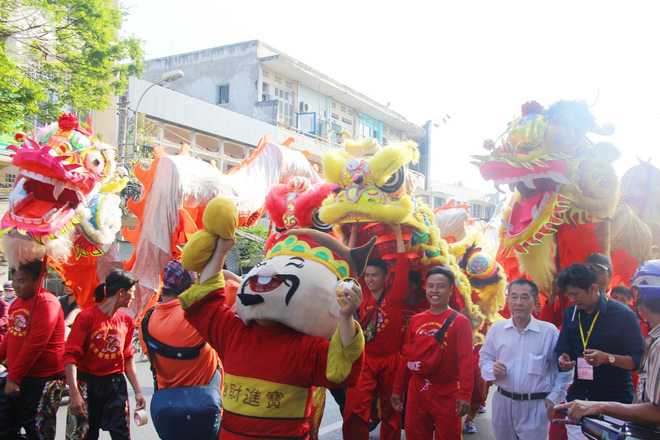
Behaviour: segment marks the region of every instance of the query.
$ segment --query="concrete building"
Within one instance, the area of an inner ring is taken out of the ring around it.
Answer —
[[[127,152],[131,152],[133,141],[131,122],[135,106],[140,102],[138,110],[157,126],[157,134],[146,143],[150,146],[159,145],[171,150],[178,149],[181,142],[189,142],[194,155],[204,160],[215,160],[224,172],[245,158],[263,135],[269,134],[275,142],[282,142],[291,137],[295,139],[293,148],[309,152],[310,161],[318,163],[326,150],[336,145],[336,134],[344,129],[354,137],[375,137],[384,145],[393,141],[412,139],[420,142],[425,136],[425,129],[408,121],[405,117],[262,42],[256,40],[147,61],[142,80],[131,78],[128,95],[119,102],[119,110],[126,109],[123,127],[119,126],[117,144],[125,144]],[[144,93],[148,87],[161,79],[163,74],[180,69],[186,77]]]
[[[451,184],[431,180],[427,189],[420,189],[416,192],[416,196],[425,202],[426,204],[434,209],[445,205],[453,200],[453,205],[469,205],[470,216],[474,219],[477,219],[486,221],[490,220],[494,213],[499,200],[499,193],[488,193],[466,187],[461,184]]]

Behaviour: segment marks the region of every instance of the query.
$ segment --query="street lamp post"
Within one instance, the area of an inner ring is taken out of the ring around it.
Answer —
[[[140,97],[134,110],[135,117],[134,134],[134,141],[133,143],[134,155],[137,150],[138,136],[138,123],[139,115],[138,110],[141,102],[144,97],[148,91],[156,85],[160,85],[164,83],[170,83],[180,79],[185,76],[183,71],[179,70],[174,70],[163,74],[160,81],[151,85],[144,91]]]

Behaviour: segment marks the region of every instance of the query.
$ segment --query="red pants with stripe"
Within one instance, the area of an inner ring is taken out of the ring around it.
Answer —
[[[432,384],[428,383],[414,375],[409,382],[407,399],[405,426],[406,440],[457,440],[462,439],[462,420],[456,413],[456,395],[459,390],[458,386],[450,384]]]
[[[342,429],[344,439],[367,440],[369,436],[369,424],[371,403],[374,398],[379,399],[380,416],[381,420],[380,435],[380,440],[401,440],[401,413],[394,410],[391,406],[391,400],[393,385],[400,358],[398,353],[388,356],[374,356],[366,355],[363,368],[358,385],[347,389],[346,404],[344,410],[344,421]]]

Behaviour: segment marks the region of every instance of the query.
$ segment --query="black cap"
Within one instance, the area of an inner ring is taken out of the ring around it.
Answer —
[[[591,264],[600,267],[605,270],[612,271],[612,264],[610,259],[607,255],[600,253],[592,253],[586,257],[585,262],[587,264]]]

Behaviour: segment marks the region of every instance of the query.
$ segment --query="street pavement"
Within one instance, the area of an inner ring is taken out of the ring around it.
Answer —
[[[339,409],[329,391],[326,398],[326,406],[319,434],[319,440],[329,440],[342,439],[341,425],[342,421]],[[154,391],[152,375],[146,357],[136,361],[136,368],[139,381],[144,395],[147,401],[147,412],[149,412],[149,404]],[[478,434],[464,434],[464,440],[494,440],[490,419],[490,411],[485,414],[479,414],[476,419]],[[131,439],[136,440],[155,440],[159,438],[158,437],[151,420],[144,426],[137,426],[132,420],[131,425]],[[68,398],[64,398],[58,413],[56,440],[65,440],[65,434],[66,412],[68,408]],[[129,396],[132,411],[135,406],[134,395],[129,384]],[[378,440],[379,426],[370,435],[370,440]],[[110,436],[107,432],[101,431],[100,440],[109,440]],[[489,405],[493,389],[489,395]],[[401,437],[405,440],[405,431]]]

